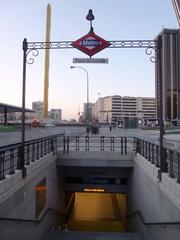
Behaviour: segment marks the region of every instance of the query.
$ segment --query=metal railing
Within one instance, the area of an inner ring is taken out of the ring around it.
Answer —
[[[68,154],[71,151],[95,151],[104,152],[108,151],[113,152],[118,152],[122,155],[125,155],[129,152],[133,151],[141,155],[150,162],[158,168],[160,168],[160,148],[157,144],[144,140],[137,138],[130,137],[92,136],[64,136],[64,134],[60,134],[37,139],[36,140],[26,141],[25,148],[25,166],[28,166],[32,162],[36,161],[50,153],[56,151],[57,149],[61,150],[64,154]],[[0,180],[3,180],[7,174],[13,175],[16,169],[20,169],[20,161],[22,154],[21,147],[21,143],[16,143],[4,147],[0,147]],[[170,149],[163,147],[163,156],[165,160],[166,164],[166,172],[169,173],[169,177],[176,178],[178,183],[180,183],[180,152],[175,150]]]
[[[135,138],[134,139],[135,145],[136,150],[135,151],[141,155],[146,159],[153,164],[158,168],[160,168],[160,150],[159,145],[151,143],[141,139]],[[180,152],[176,150],[171,150],[173,149],[163,147],[163,152],[162,152],[166,165],[165,163],[166,169],[165,167],[165,172],[167,172],[171,178],[176,178],[178,183],[180,183]]]
[[[64,135],[62,134],[58,134],[60,135],[57,135],[41,138],[35,140],[27,141],[25,145],[24,157],[25,161],[25,166],[30,165],[31,162],[34,162],[38,160],[51,152],[53,152],[57,150],[57,146],[61,146],[62,142],[63,144],[63,139]],[[11,175],[15,173],[15,170],[20,169],[20,160],[22,155],[21,144],[22,143],[18,143],[16,144],[12,144],[4,147],[0,147],[0,180],[3,180],[7,174]]]
[[[133,138],[121,137],[116,137],[94,136],[88,137],[90,136],[84,136],[78,137],[80,136],[74,137],[69,137],[71,136],[65,137],[64,135],[63,146],[63,154],[67,154],[71,151],[113,151],[111,152],[117,151],[121,153],[122,155],[134,150],[133,148],[134,146],[134,142]]]

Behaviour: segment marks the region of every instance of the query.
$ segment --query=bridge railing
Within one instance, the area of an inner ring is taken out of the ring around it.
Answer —
[[[117,151],[121,153],[122,155],[134,150],[134,141],[132,137],[131,138],[125,137],[119,137],[91,136],[78,136],[76,137],[64,136],[63,143],[63,154],[67,154],[71,151]]]
[[[159,145],[140,139],[136,138],[134,138],[136,152],[143,156],[146,159],[153,164],[158,168],[160,168],[160,149]],[[165,172],[167,172],[171,178],[176,178],[178,183],[180,183],[180,152],[176,150],[171,149],[166,147],[163,147],[162,152],[163,150],[163,159],[165,162],[166,168]]]
[[[58,134],[60,135],[51,136],[37,139],[29,141],[26,141],[25,146],[24,152],[25,166],[30,165],[31,162],[34,162],[38,160],[51,152],[57,150],[57,146],[61,146],[62,142],[63,144],[63,139],[64,135],[62,134]],[[13,144],[6,146],[0,147],[0,180],[3,180],[7,174],[11,175],[15,173],[15,170],[20,169],[20,160],[22,156],[22,150],[21,143],[15,143],[17,144]]]

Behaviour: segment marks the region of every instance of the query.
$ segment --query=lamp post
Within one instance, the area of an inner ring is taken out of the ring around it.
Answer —
[[[82,69],[86,74],[87,86],[87,97],[86,112],[86,122],[88,126],[89,120],[89,77],[88,72],[84,67],[78,66],[70,66],[71,69],[78,68]]]

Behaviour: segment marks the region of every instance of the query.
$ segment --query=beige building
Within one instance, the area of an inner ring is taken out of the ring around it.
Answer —
[[[132,118],[143,119],[156,118],[156,111],[155,98],[151,97],[132,97],[126,96],[124,97],[117,95],[113,96],[107,96],[103,98],[99,98],[94,105],[93,110],[93,116],[94,118],[99,120],[100,123],[106,123],[117,122],[123,119],[124,118]]]
[[[34,116],[35,114],[35,118],[37,118],[39,120],[43,118],[43,102],[39,101],[35,101],[37,102],[32,102],[32,110],[35,111]]]
[[[49,117],[54,120],[58,122],[60,122],[62,119],[62,110],[60,109],[51,109],[49,113]]]

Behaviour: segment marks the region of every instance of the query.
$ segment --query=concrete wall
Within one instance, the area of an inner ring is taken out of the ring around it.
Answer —
[[[51,154],[39,160],[27,167],[27,176],[23,181],[21,178],[21,172],[17,171],[15,175],[11,176],[7,176],[6,180],[0,182],[0,217],[8,218],[29,219],[35,219],[36,210],[35,197],[35,187],[42,179],[46,178],[46,204],[45,208],[41,213],[38,218],[39,220],[46,209],[51,208],[55,209],[61,212],[64,212],[64,197],[63,188],[60,184],[61,180],[57,173],[56,162],[56,156]],[[7,240],[11,239],[18,240],[39,240],[43,238],[47,231],[61,222],[63,222],[63,215],[54,214],[53,212],[49,212],[41,223],[37,223],[18,221],[10,221],[0,220],[0,240]]]
[[[135,157],[134,169],[130,173],[128,185],[128,213],[130,216],[128,219],[128,226],[129,230],[142,232],[145,240],[179,240],[180,232],[180,225],[174,225],[148,226],[148,227],[144,225],[137,214],[130,214],[139,210],[142,214],[146,222],[167,222],[180,221],[180,186],[175,179],[170,179],[167,173],[162,174],[162,181],[157,180],[158,171],[156,167],[139,155],[137,153],[137,157]]]

